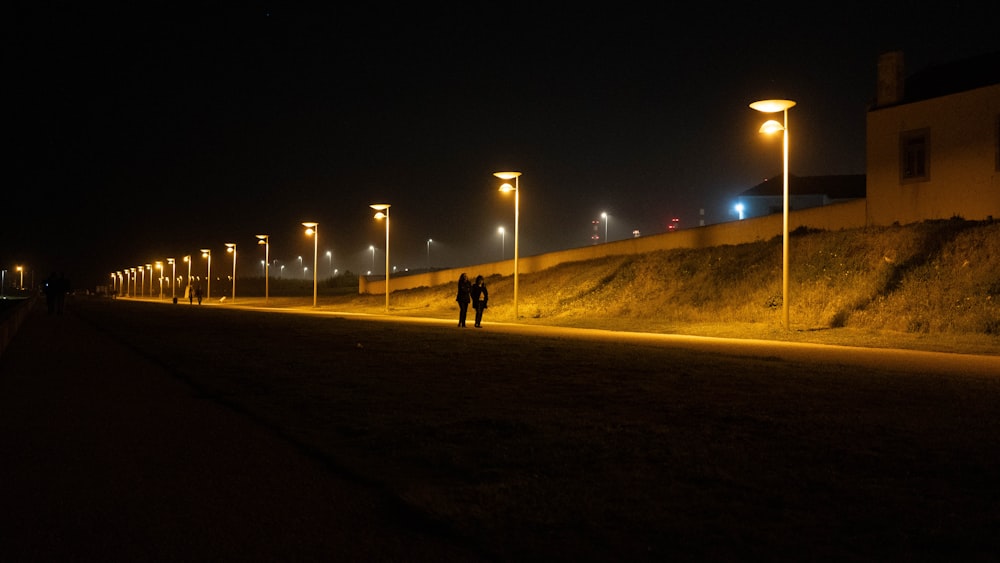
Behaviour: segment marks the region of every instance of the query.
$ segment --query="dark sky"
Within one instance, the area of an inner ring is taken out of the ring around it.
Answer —
[[[607,211],[610,240],[661,233],[675,216],[683,229],[713,223],[733,220],[732,203],[738,193],[781,171],[781,140],[756,133],[765,116],[747,108],[756,99],[779,97],[798,101],[789,113],[792,175],[865,173],[865,112],[875,94],[877,56],[886,50],[903,49],[908,71],[1000,49],[996,2],[774,4],[770,13],[709,3],[679,13],[654,4],[642,9],[620,4],[557,10],[497,3],[400,11],[391,6],[311,9],[250,1],[205,10],[163,1],[116,9],[20,2],[4,17],[4,209],[0,238],[0,263],[8,270],[21,263],[40,277],[62,270],[78,285],[102,284],[111,270],[212,248],[218,265],[226,242],[237,242],[241,276],[259,272],[264,249],[253,246],[257,232],[271,234],[271,257],[298,272],[298,255],[311,267],[312,241],[302,233],[301,221],[320,222],[320,274],[327,273],[329,249],[334,267],[363,273],[372,267],[371,244],[377,245],[376,273],[384,268],[385,224],[372,218],[371,203],[391,203],[391,264],[398,269],[426,267],[429,237],[431,266],[460,266],[513,257],[514,197],[498,193],[493,171],[520,170],[521,256],[591,244],[592,222]]]

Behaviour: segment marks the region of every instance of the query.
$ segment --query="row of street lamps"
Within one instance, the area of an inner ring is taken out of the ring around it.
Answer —
[[[769,133],[779,131],[783,132],[783,257],[782,263],[783,277],[782,282],[783,320],[785,328],[789,328],[788,297],[788,272],[789,252],[788,229],[788,109],[794,106],[796,102],[789,100],[764,100],[749,104],[752,109],[765,113],[784,112],[784,123],[768,120],[761,128],[759,132]],[[518,171],[503,171],[492,174],[504,182],[498,190],[503,193],[513,192],[515,217],[513,271],[513,298],[514,318],[518,319],[519,265],[519,178],[522,173]],[[386,246],[385,251],[385,312],[389,311],[390,255],[390,235],[389,212],[391,204],[378,203],[368,206],[376,211],[374,218],[378,220],[385,219]],[[305,234],[314,237],[313,307],[317,307],[318,285],[317,273],[318,259],[318,223],[310,221],[301,223],[306,229]],[[265,245],[265,279],[269,279],[269,235],[257,234],[258,244]],[[235,302],[236,288],[236,243],[226,243],[227,252],[233,253],[233,282],[232,297]],[[211,253],[209,249],[202,249],[203,256],[208,260],[208,280],[207,297],[210,297],[211,265]],[[608,235],[608,213],[601,213],[605,223],[605,242]],[[502,255],[504,254],[505,236],[504,227],[500,227],[498,231],[502,237]],[[430,245],[433,239],[427,239],[428,269],[430,261]],[[269,297],[269,288],[265,281],[265,303]],[[161,299],[162,295],[162,263],[158,262],[158,266],[161,270]],[[189,286],[190,282],[190,257],[186,255],[185,260],[189,262]],[[168,263],[173,265],[173,258],[167,258]]]

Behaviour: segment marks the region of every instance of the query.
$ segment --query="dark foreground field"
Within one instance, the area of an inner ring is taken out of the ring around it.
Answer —
[[[440,536],[490,560],[631,561],[699,560],[858,561],[996,561],[1000,552],[1000,375],[925,375],[838,362],[816,363],[749,354],[740,349],[708,351],[663,345],[518,332],[486,321],[484,329],[457,329],[451,321],[394,322],[352,317],[251,312],[225,308],[94,300],[75,303],[72,312],[162,366],[221,409],[231,409],[269,429],[360,487],[377,490],[396,499],[407,516],[402,525]]]

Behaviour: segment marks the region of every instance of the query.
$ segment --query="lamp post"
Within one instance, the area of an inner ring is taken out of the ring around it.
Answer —
[[[211,273],[211,249],[201,249],[202,255],[203,257],[207,258],[207,275],[206,300],[210,300]]]
[[[605,225],[605,236],[604,243],[608,242],[608,214],[605,212],[601,212],[601,216]]]
[[[314,222],[303,222],[302,224],[306,229],[305,234],[314,236],[314,255],[313,290],[313,307],[317,307],[317,287],[318,289],[317,280],[318,245],[318,223]],[[301,256],[299,260],[301,265]]]
[[[156,267],[159,271],[159,277],[158,275],[159,283],[159,299],[162,300],[163,296],[163,287],[162,289],[163,281],[163,261],[158,261],[154,263]]]
[[[783,124],[773,120],[766,121],[761,127],[759,132],[764,133],[783,132],[783,203],[782,252],[782,294],[783,322],[786,330],[790,329],[789,316],[789,234],[788,230],[789,198],[788,172],[789,150],[788,125],[788,109],[796,105],[795,101],[779,99],[771,99],[751,103],[749,107],[763,113],[783,112]]]
[[[269,235],[265,234],[255,235],[258,240],[258,245],[264,245],[265,249],[264,271],[265,275],[265,304],[268,304],[269,294],[269,264],[270,266],[269,257]]]
[[[233,270],[232,293],[232,299],[235,303],[236,279],[237,251],[237,243],[225,243],[227,251],[233,253]]]
[[[136,293],[140,297],[144,296],[145,284],[145,270],[144,266],[140,264],[137,268],[139,272],[139,277],[140,281],[138,285]]]
[[[368,272],[373,272],[374,270],[375,256],[375,249],[374,245],[370,245],[370,249],[372,253],[372,264],[371,268]]]
[[[172,296],[171,294],[172,299],[176,299],[176,262],[174,258],[167,258],[167,263],[172,266],[171,288]]]
[[[332,253],[329,249],[325,253],[325,254],[328,259],[328,270],[331,278],[333,276],[332,257]]]
[[[16,266],[16,271],[20,273],[19,280],[19,290],[23,290],[23,266]]]
[[[302,256],[298,256],[297,258],[299,262],[299,269],[302,273],[302,277],[304,277],[303,261]]]
[[[502,240],[501,249],[501,262],[505,257],[505,230],[502,226],[498,228],[498,233],[501,234],[501,242]]]
[[[138,290],[137,287],[138,278],[136,268],[133,267],[129,269],[131,276],[131,296],[136,298]]]
[[[428,239],[427,242],[427,269],[429,272],[431,268],[430,255],[430,246],[433,241],[431,240],[433,239]]]
[[[191,274],[192,260],[191,255],[185,255],[183,258],[184,262],[186,262],[188,266],[187,285],[187,295],[189,296],[192,290],[191,283]]]
[[[153,288],[153,284],[152,271],[153,267],[152,264],[148,263],[145,266],[149,273],[150,279],[149,294],[150,298],[152,296]]]
[[[385,268],[385,311],[389,312],[389,287],[390,273],[389,268],[390,264],[389,249],[389,232],[390,228],[389,221],[389,209],[392,204],[371,204],[369,207],[376,210],[375,219],[385,219],[386,235]]]
[[[513,280],[514,284],[514,315],[515,321],[518,317],[518,269],[519,247],[519,177],[522,172],[511,171],[506,172],[497,172],[493,175],[502,180],[507,180],[514,179],[516,183],[512,187],[507,181],[499,187],[499,191],[504,192],[508,192],[513,191],[515,195],[515,235]]]

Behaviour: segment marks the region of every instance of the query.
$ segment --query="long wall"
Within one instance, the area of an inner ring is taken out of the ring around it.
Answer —
[[[782,234],[782,213],[770,215],[617,241],[519,258],[519,274],[528,274],[544,270],[562,263],[588,260],[608,256],[646,253],[659,250],[682,248],[699,248],[746,243],[769,239]],[[857,200],[789,212],[789,230],[806,227],[824,230],[839,230],[865,227],[866,217],[866,199]],[[504,276],[513,275],[513,259],[424,273],[390,276],[389,284],[392,291],[452,283],[464,271],[488,277],[497,273]],[[359,280],[359,293],[383,294],[385,290],[385,279],[372,279],[362,276]]]

